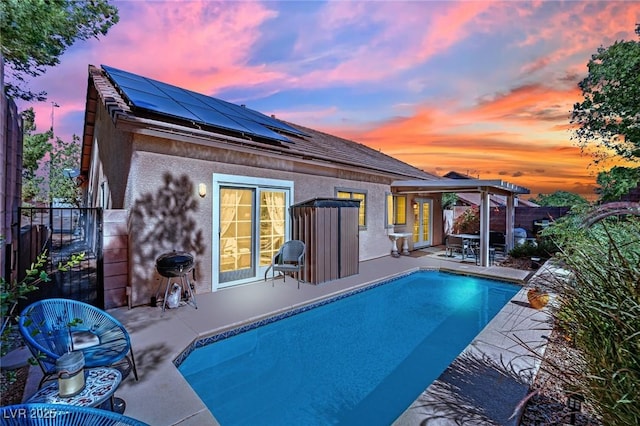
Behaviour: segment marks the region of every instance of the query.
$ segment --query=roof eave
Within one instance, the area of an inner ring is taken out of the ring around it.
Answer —
[[[443,179],[434,181],[424,180],[410,180],[394,181],[390,186],[398,192],[480,192],[487,191],[491,193],[507,195],[530,194],[530,189],[500,180],[474,179]]]

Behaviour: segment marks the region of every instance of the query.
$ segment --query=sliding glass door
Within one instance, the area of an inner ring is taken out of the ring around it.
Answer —
[[[217,285],[223,287],[250,281],[263,277],[275,254],[288,237],[287,229],[288,221],[287,211],[292,197],[293,183],[286,181],[278,181],[263,179],[253,179],[248,183],[247,178],[225,175],[216,188],[217,199],[216,214],[214,214],[214,227],[218,225],[218,255],[214,257],[214,269],[217,265]]]
[[[253,223],[254,219],[255,190],[239,188],[220,188],[220,279],[221,283],[255,276],[255,267],[253,251],[254,243]]]

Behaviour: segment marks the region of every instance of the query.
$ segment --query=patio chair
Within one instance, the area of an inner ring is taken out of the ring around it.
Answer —
[[[56,374],[56,360],[69,351],[78,350],[83,352],[86,368],[108,366],[119,367],[124,378],[133,370],[135,379],[138,380],[137,370],[128,332],[120,322],[106,312],[86,303],[67,299],[55,298],[35,302],[25,308],[20,315],[19,330],[24,341],[45,374],[40,382],[40,386]]]
[[[298,290],[300,287],[300,271],[304,268],[305,246],[304,242],[297,240],[291,240],[284,243],[274,257],[272,262],[265,272],[265,281],[270,268],[272,271],[272,286],[274,285],[275,273],[277,271],[283,273],[285,281],[287,273],[293,273],[297,272]]]
[[[501,252],[506,255],[506,239],[504,233],[495,231],[490,231],[489,236],[489,245],[497,251]]]
[[[453,235],[447,235],[445,239],[446,249],[446,253],[447,257],[454,257],[456,252],[461,253],[463,261],[467,256],[472,250],[468,241],[463,238],[459,236]]]
[[[0,407],[1,424],[9,426],[20,426],[24,425],[35,426],[43,425],[52,426],[65,426],[72,425],[95,426],[114,426],[118,425],[143,426],[149,426],[146,423],[118,413],[101,409],[61,404],[28,403]]]

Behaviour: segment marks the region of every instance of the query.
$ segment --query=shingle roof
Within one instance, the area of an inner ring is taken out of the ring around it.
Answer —
[[[84,140],[86,148],[90,150],[95,116],[95,103],[99,97],[114,121],[122,120],[136,121],[149,127],[165,127],[169,124],[175,130],[182,130],[186,132],[197,132],[199,136],[204,136],[233,145],[237,144],[248,145],[259,151],[279,151],[282,155],[325,163],[337,164],[372,171],[386,175],[394,175],[398,178],[406,178],[436,180],[440,178],[362,144],[293,123],[281,121],[302,131],[308,135],[303,137],[287,134],[292,143],[265,143],[257,140],[243,139],[238,135],[225,135],[217,129],[206,129],[189,122],[172,119],[158,115],[143,114],[131,108],[121,94],[117,87],[100,68],[89,65],[89,89],[87,95],[87,111],[94,111],[86,115]]]

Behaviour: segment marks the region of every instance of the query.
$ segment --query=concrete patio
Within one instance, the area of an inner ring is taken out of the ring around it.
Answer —
[[[473,262],[462,262],[439,256],[433,249],[429,252],[395,258],[388,256],[360,263],[359,274],[318,285],[302,284],[299,291],[295,279],[276,280],[274,288],[268,280],[197,295],[198,310],[188,305],[162,313],[160,307],[120,308],[108,311],[122,322],[130,333],[140,380],[136,382],[132,374],[124,380],[115,395],[127,402],[125,414],[155,426],[166,425],[216,425],[215,413],[211,413],[179,373],[173,362],[195,340],[215,334],[362,286],[422,268],[436,269],[524,283],[531,272],[497,266],[479,267]],[[475,424],[518,425],[518,416],[510,417],[517,405],[527,393],[532,374],[536,371],[539,361],[525,346],[515,341],[520,339],[541,354],[544,349],[545,336],[551,331],[545,313],[529,307],[522,289],[477,337],[458,358],[396,421],[396,425],[432,424],[449,425],[471,422]],[[29,381],[37,383],[38,377],[34,374]]]

